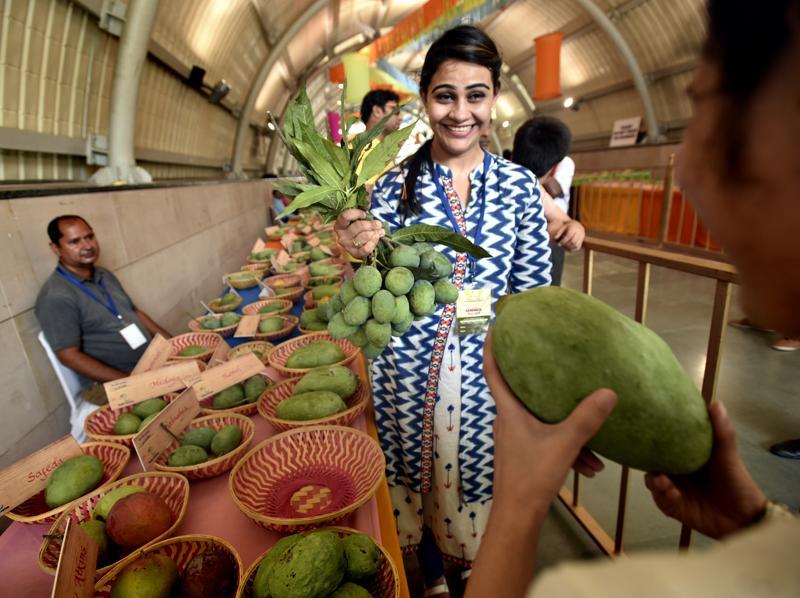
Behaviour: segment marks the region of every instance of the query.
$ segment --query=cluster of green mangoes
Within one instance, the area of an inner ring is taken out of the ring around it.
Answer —
[[[80,497],[97,487],[103,477],[104,467],[102,462],[97,458],[91,455],[81,455],[66,460],[54,470],[47,480],[45,491],[45,502],[51,508],[59,507]]]
[[[279,540],[260,562],[253,582],[252,593],[253,598],[371,598],[371,594],[363,587],[370,584],[379,571],[380,551],[372,539],[364,534],[353,534],[342,538],[332,531],[317,531],[292,535]]]
[[[169,456],[167,464],[172,467],[182,467],[195,465],[206,462],[209,458],[209,453],[218,457],[230,452],[239,446],[242,440],[242,431],[237,425],[228,425],[218,431],[209,427],[194,428],[186,433],[181,440],[180,446]]]
[[[161,398],[153,398],[138,403],[133,407],[131,411],[120,414],[117,419],[114,426],[113,434],[118,435],[127,435],[137,433],[146,427],[150,422],[167,404],[165,400]]]
[[[254,403],[266,389],[267,384],[263,376],[257,374],[247,379],[244,383],[235,384],[223,390],[212,398],[212,408],[217,409],[229,409],[243,404]]]
[[[453,303],[458,297],[458,290],[448,277],[452,274],[452,264],[447,256],[435,250],[428,243],[416,243],[412,246],[399,244],[389,255],[390,267],[381,269],[368,265],[362,265],[356,272],[352,281],[344,282],[339,293],[315,313],[319,320],[327,321],[327,331],[336,339],[346,338],[361,349],[368,358],[372,359],[378,356],[390,342],[392,336],[403,336],[411,327],[414,320],[433,314],[438,306]]]
[[[118,487],[103,495],[94,506],[91,519],[80,523],[80,527],[98,544],[98,565],[103,566],[125,556],[132,550],[139,548],[167,531],[173,522],[172,512],[164,500],[158,496],[137,485],[127,485]]]
[[[304,375],[294,387],[292,395],[279,403],[276,408],[276,416],[281,419],[290,420],[313,420],[331,416],[347,409],[346,401],[354,395],[358,387],[358,381],[356,376],[349,368],[342,366],[326,366],[313,369]]]
[[[226,312],[219,317],[212,315],[205,316],[199,320],[201,328],[205,330],[212,330],[237,325],[241,319],[241,315],[234,312]]]
[[[220,297],[212,301],[210,305],[211,309],[217,309],[234,304],[239,300],[239,295],[233,292],[229,292],[224,294]]]
[[[220,549],[210,548],[192,558],[180,575],[175,562],[166,555],[159,553],[150,553],[142,555],[124,568],[114,582],[110,596],[114,598],[170,597],[175,596],[182,598],[203,598],[212,596],[216,598],[231,598],[235,595],[238,579],[238,568],[228,552]]]
[[[319,313],[322,306],[314,308],[306,308],[301,314],[299,323],[302,328],[309,331],[323,331],[327,330],[327,322],[323,321]]]
[[[269,260],[275,256],[277,252],[273,249],[266,249],[258,252],[254,252],[250,254],[250,259],[253,261],[265,261]]]
[[[331,276],[339,276],[341,273],[340,268],[332,264],[324,264],[312,262],[309,266],[309,272],[312,277]]]
[[[286,367],[293,369],[310,369],[337,364],[345,359],[346,355],[340,346],[330,341],[321,339],[313,341],[298,348],[287,358]]]
[[[206,353],[209,349],[197,344],[190,344],[178,352],[178,356],[187,357],[192,357],[200,355]]]

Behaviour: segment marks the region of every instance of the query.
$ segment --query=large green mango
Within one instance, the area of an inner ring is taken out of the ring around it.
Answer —
[[[696,387],[682,368],[666,343],[654,332],[588,295],[558,287],[544,287],[501,298],[496,305],[497,315],[493,330],[493,352],[499,368],[512,390],[539,419],[552,424],[565,419],[582,399],[598,388],[610,388],[618,394],[618,404],[606,422],[588,446],[605,457],[637,469],[675,474],[691,473],[704,465],[711,454],[712,434],[706,406]]]
[[[335,533],[327,531],[311,532],[304,536],[285,551],[271,569],[268,581],[269,591],[273,598],[307,598],[327,596],[335,590],[343,580],[346,564],[342,542]]]
[[[95,488],[102,479],[104,468],[103,463],[97,458],[92,455],[81,455],[65,461],[55,469],[48,479],[45,491],[45,502],[51,508],[59,507],[80,497]]]
[[[300,394],[319,390],[334,392],[343,399],[348,399],[356,392],[358,385],[358,380],[355,374],[349,368],[342,366],[328,366],[311,370],[300,379],[295,387],[293,394]]]
[[[346,358],[344,351],[336,344],[326,340],[317,340],[300,347],[289,356],[286,362],[286,367],[297,369],[307,369],[330,365],[340,362]]]

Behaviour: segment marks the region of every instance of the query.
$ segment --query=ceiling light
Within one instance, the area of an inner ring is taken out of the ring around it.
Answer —
[[[563,104],[564,108],[568,108],[567,109],[572,107],[574,103],[574,98],[572,97],[568,97],[564,100]]]

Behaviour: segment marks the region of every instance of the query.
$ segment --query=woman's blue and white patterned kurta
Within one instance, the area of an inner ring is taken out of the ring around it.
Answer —
[[[485,527],[492,496],[494,402],[482,375],[484,334],[474,334],[458,338],[451,305],[438,309],[436,315],[416,321],[408,333],[396,339],[372,365],[376,419],[379,435],[387,460],[387,471],[401,543],[411,547],[419,542],[423,523],[431,528],[443,555],[469,564],[474,558]],[[529,170],[492,155],[486,181],[485,212],[480,243],[493,257],[477,260],[475,276],[471,279],[465,255],[439,246],[456,265],[452,281],[461,288],[465,275],[477,286],[490,288],[494,301],[503,295],[550,284],[549,242],[538,184]],[[452,224],[442,204],[429,168],[422,169],[415,189],[422,208],[419,215],[403,218],[397,208],[405,173],[396,167],[379,179],[373,191],[371,213],[394,229],[413,224],[438,225],[452,230]],[[483,177],[483,162],[470,173],[471,189],[469,210],[462,214],[449,169],[440,166],[443,185],[457,223],[473,242],[480,217],[479,202]]]

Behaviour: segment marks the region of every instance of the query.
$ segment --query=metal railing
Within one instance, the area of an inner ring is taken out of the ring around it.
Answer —
[[[737,283],[737,272],[731,264],[719,260],[677,253],[660,248],[587,236],[584,245],[583,291],[591,296],[594,260],[596,252],[634,260],[638,263],[635,309],[635,320],[646,325],[648,297],[651,267],[657,266],[716,280],[712,314],[701,393],[707,404],[713,399],[718,376],[722,345],[731,295],[731,284]],[[601,550],[608,556],[622,555],[625,519],[628,493],[629,467],[622,466],[614,538],[609,535],[586,508],[579,502],[580,475],[575,471],[571,488],[563,487],[558,495],[560,500]],[[684,526],[681,530],[679,547],[683,549],[688,547],[691,537],[691,530]]]
[[[576,176],[576,183],[573,188],[575,214],[590,235],[614,239],[623,239],[647,245],[663,247],[689,254],[712,256],[719,260],[723,250],[714,240],[688,201],[684,192],[674,184],[674,167],[675,157],[672,153],[664,170],[664,180],[656,180],[647,172],[620,171],[591,174],[582,173]]]

